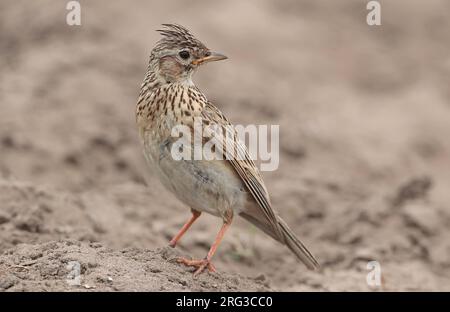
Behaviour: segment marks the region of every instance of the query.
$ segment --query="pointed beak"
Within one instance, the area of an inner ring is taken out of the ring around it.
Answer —
[[[192,64],[197,65],[198,65],[209,62],[223,60],[227,59],[227,56],[224,55],[216,52],[211,52],[210,55],[192,61]]]

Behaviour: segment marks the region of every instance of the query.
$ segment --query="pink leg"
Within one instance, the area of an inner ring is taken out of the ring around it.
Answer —
[[[170,241],[169,246],[174,247],[175,247],[178,242],[185,233],[195,221],[201,214],[201,212],[194,210],[192,210],[192,216],[189,221],[185,224],[184,225],[175,237]]]
[[[199,260],[192,260],[183,258],[179,258],[177,261],[184,264],[188,266],[193,266],[198,269],[194,272],[194,277],[201,273],[207,268],[210,271],[215,272],[215,269],[211,262],[211,260],[217,249],[226,231],[231,224],[231,220],[229,221],[224,221],[224,222],[220,230],[205,259]]]

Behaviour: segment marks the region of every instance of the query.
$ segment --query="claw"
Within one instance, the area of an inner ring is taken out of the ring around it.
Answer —
[[[178,258],[176,262],[181,263],[187,266],[192,266],[196,268],[195,273],[194,271],[194,276],[196,276],[200,274],[206,269],[210,272],[216,272],[216,270],[213,264],[207,259],[198,260],[194,260],[183,258]]]
[[[216,268],[212,265],[211,260],[216,250],[222,239],[225,232],[231,224],[231,220],[232,216],[228,219],[230,220],[225,220],[218,234],[207,255],[204,259],[200,260],[194,260],[182,258],[178,258],[176,262],[181,263],[187,266],[193,266],[197,268],[194,273],[194,278],[201,273],[206,269],[210,272],[216,272]],[[185,227],[188,228],[187,224]]]

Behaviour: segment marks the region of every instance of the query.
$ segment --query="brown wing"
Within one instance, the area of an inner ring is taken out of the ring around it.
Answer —
[[[245,145],[237,139],[237,135],[235,130],[225,116],[211,103],[207,102],[201,113],[202,118],[211,124],[219,125],[227,135],[214,136],[221,142],[225,153],[224,158],[227,159],[238,174],[253,197],[259,207],[260,211],[272,228],[274,233],[280,238],[282,238],[281,230],[275,213],[271,206],[269,196],[259,171],[250,157],[247,149]],[[234,150],[227,150],[226,146],[232,146]],[[240,157],[233,157],[238,154]]]
[[[288,226],[275,212],[271,206],[269,196],[261,176],[254,163],[249,156],[247,149],[237,138],[236,132],[224,115],[213,105],[209,102],[206,102],[201,114],[204,121],[208,121],[211,124],[218,126],[223,130],[219,133],[209,132],[209,135],[219,134],[214,137],[221,143],[222,147],[221,151],[225,151],[225,159],[227,159],[238,174],[253,197],[256,203],[253,207],[248,208],[247,211],[240,213],[243,217],[257,226],[269,235],[286,245],[308,268],[313,270],[318,269],[320,265],[304,244],[298,239],[294,233]],[[239,158],[231,157],[239,154]],[[227,149],[228,145],[232,147],[231,150]]]

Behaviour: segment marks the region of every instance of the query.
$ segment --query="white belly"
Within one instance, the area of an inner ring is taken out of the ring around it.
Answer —
[[[173,193],[179,199],[190,207],[196,210],[210,213],[210,214],[223,217],[231,210],[235,215],[241,212],[248,198],[248,194],[244,185],[230,164],[225,160],[173,160],[171,153],[171,144],[146,140],[144,147],[144,154],[150,166],[158,176],[165,187]]]

